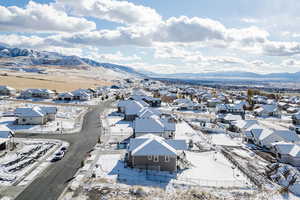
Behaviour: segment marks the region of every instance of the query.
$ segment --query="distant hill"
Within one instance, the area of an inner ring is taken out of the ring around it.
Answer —
[[[64,66],[68,67],[69,66],[84,66],[101,67],[112,70],[117,72],[126,73],[132,75],[141,76],[145,76],[144,74],[137,71],[129,67],[108,63],[103,63],[95,61],[91,59],[78,57],[79,56],[66,56],[55,52],[39,51],[31,50],[27,49],[13,48],[8,48],[0,45],[0,58],[9,58],[9,61],[6,63],[2,63],[2,65],[16,66],[25,65],[47,65]]]
[[[226,71],[228,72],[220,72],[200,73],[187,73],[167,74],[163,74],[165,75],[159,74],[147,74],[150,76],[161,78],[169,78],[190,79],[200,79],[204,78],[209,79],[231,79],[229,78],[238,79],[256,79],[254,80],[262,79],[266,79],[271,80],[269,79],[276,80],[291,80],[299,81],[300,83],[300,72],[292,73],[279,73],[261,74],[250,72],[230,71]]]

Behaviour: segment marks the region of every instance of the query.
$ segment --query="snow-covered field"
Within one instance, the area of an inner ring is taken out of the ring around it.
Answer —
[[[14,117],[0,117],[0,124],[5,124],[11,129],[16,132],[20,132],[43,133],[65,133],[70,132],[76,130],[80,128],[80,123],[78,117],[88,109],[84,107],[68,106],[56,106],[58,110],[55,121],[51,121],[44,125],[18,125],[13,123],[17,119]],[[6,101],[2,100],[0,103],[0,114],[6,112],[13,112],[15,108],[20,107],[46,106],[48,105],[43,105],[27,103],[22,103]]]

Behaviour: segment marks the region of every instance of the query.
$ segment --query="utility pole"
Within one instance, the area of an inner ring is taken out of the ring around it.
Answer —
[[[60,124],[61,124],[61,135],[63,132],[62,128],[63,130],[62,120]]]

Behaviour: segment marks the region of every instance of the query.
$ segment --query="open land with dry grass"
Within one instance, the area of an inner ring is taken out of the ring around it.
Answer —
[[[88,88],[100,86],[106,86],[112,84],[112,80],[118,75],[113,72],[104,69],[98,68],[79,68],[50,66],[50,67],[41,66],[37,66],[36,68],[45,69],[46,74],[32,73],[15,71],[6,69],[0,71],[0,85],[6,85],[10,86],[19,90],[29,88],[45,88],[58,91],[59,92],[71,91],[80,88]]]

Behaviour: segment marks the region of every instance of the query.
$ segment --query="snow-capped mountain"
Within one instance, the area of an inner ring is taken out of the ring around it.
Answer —
[[[25,49],[15,48],[8,48],[0,45],[0,58],[11,58],[8,63],[1,63],[4,64],[8,64],[10,65],[15,64],[16,66],[25,65],[45,65],[70,66],[82,66],[101,67],[112,70],[118,72],[128,73],[131,75],[143,76],[145,75],[129,67],[108,63],[102,63],[91,59],[78,57],[79,56],[66,56],[55,52],[39,51]]]

